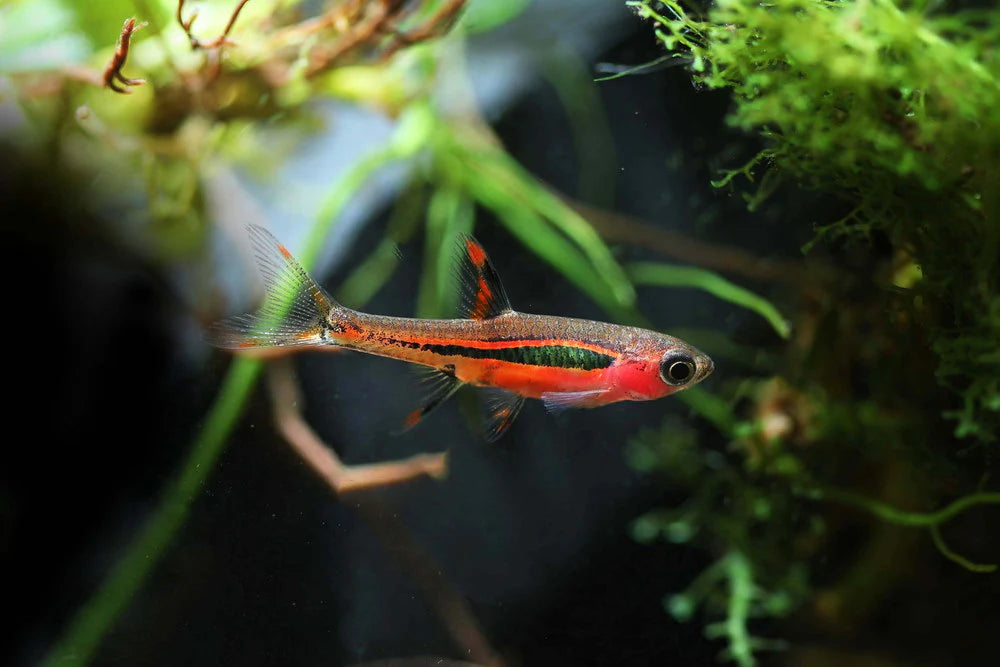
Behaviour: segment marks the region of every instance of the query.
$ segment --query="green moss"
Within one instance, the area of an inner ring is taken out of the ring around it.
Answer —
[[[698,85],[731,90],[734,102],[728,121],[735,127],[762,135],[767,146],[749,165],[728,173],[717,185],[727,185],[736,177],[765,172],[751,204],[759,204],[782,179],[840,195],[853,206],[851,214],[820,226],[817,239],[884,233],[896,248],[911,255],[922,277],[912,288],[914,298],[921,297],[938,361],[937,378],[957,393],[956,409],[945,414],[957,420],[956,435],[994,444],[1000,435],[1000,264],[1000,57],[1000,13],[983,11],[931,12],[920,3],[895,3],[889,0],[785,0],[777,3],[720,0],[703,16],[675,1],[630,3],[639,14],[654,21],[657,35],[673,56],[692,59],[690,70]]]

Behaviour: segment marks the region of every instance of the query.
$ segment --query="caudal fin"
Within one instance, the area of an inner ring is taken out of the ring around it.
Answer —
[[[249,225],[248,229],[257,265],[266,285],[266,293],[262,304],[257,312],[233,316],[220,321],[211,326],[206,333],[206,339],[211,344],[225,349],[244,350],[250,348],[323,345],[327,319],[336,302],[313,280],[287,249],[266,228]]]

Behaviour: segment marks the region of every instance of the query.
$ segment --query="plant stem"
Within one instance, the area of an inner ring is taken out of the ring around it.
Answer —
[[[103,637],[157,562],[186,518],[189,509],[227,441],[228,436],[240,414],[263,365],[257,360],[237,359],[232,364],[201,431],[194,443],[182,472],[166,492],[154,515],[146,524],[138,537],[114,567],[94,596],[79,610],[63,636],[50,651],[43,663],[47,667],[88,664]]]
[[[1000,492],[988,492],[972,494],[959,498],[938,511],[927,513],[909,512],[847,490],[824,486],[811,488],[806,490],[799,490],[796,494],[813,499],[831,500],[866,510],[886,521],[900,525],[918,527],[929,527],[939,525],[953,518],[970,507],[981,504],[1000,504]]]
[[[746,627],[754,588],[750,564],[742,552],[733,551],[726,558],[726,570],[730,588],[727,618],[725,626],[729,642],[729,650],[734,660],[742,667],[751,667],[756,664],[751,645],[751,639]]]
[[[183,523],[193,502],[223,449],[261,370],[262,361],[243,358],[233,362],[201,431],[195,440],[181,474],[165,494],[156,511],[89,601],[79,610],[62,636],[52,648],[42,664],[48,667],[87,664],[111,626],[155,566]],[[302,264],[308,268],[315,262],[323,242],[353,193],[379,168],[399,156],[394,145],[365,158],[337,183],[318,214],[301,254]]]
[[[998,566],[995,564],[987,564],[975,563],[971,561],[950,549],[944,541],[940,533],[940,528],[936,525],[932,525],[929,529],[932,539],[937,549],[947,558],[960,565],[970,571],[980,573],[991,573],[997,570]]]

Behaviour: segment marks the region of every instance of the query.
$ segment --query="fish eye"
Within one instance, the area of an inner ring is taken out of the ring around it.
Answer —
[[[696,367],[693,360],[690,356],[683,354],[669,354],[661,361],[660,368],[660,373],[661,377],[665,383],[676,386],[685,384],[691,380],[695,375]]]

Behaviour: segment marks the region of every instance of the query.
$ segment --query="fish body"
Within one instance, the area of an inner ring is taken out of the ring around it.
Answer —
[[[428,368],[433,387],[424,405],[407,416],[406,425],[412,427],[465,383],[489,390],[487,439],[495,440],[508,428],[527,398],[541,399],[552,411],[575,407],[588,408],[626,400],[650,400],[667,396],[705,379],[714,368],[710,358],[679,339],[650,330],[588,320],[522,313],[512,310],[503,287],[485,251],[471,236],[461,239],[464,319],[422,319],[383,316],[354,311],[336,302],[313,281],[287,250],[265,229],[253,226],[250,231],[258,263],[269,289],[263,305],[257,315],[241,315],[221,322],[210,331],[210,341],[222,347],[242,350],[291,346],[318,348],[334,346],[419,364]]]
[[[623,400],[649,400],[665,396],[683,387],[663,382],[659,374],[660,361],[667,349],[691,349],[678,339],[642,329],[571,318],[528,314],[511,310],[491,318],[479,320],[463,319],[441,320],[375,316],[344,309],[335,318],[340,331],[331,333],[330,340],[342,347],[448,370],[460,381],[471,385],[500,387],[529,398],[542,399],[546,394],[591,391],[599,393],[580,401],[580,407],[593,407]]]

